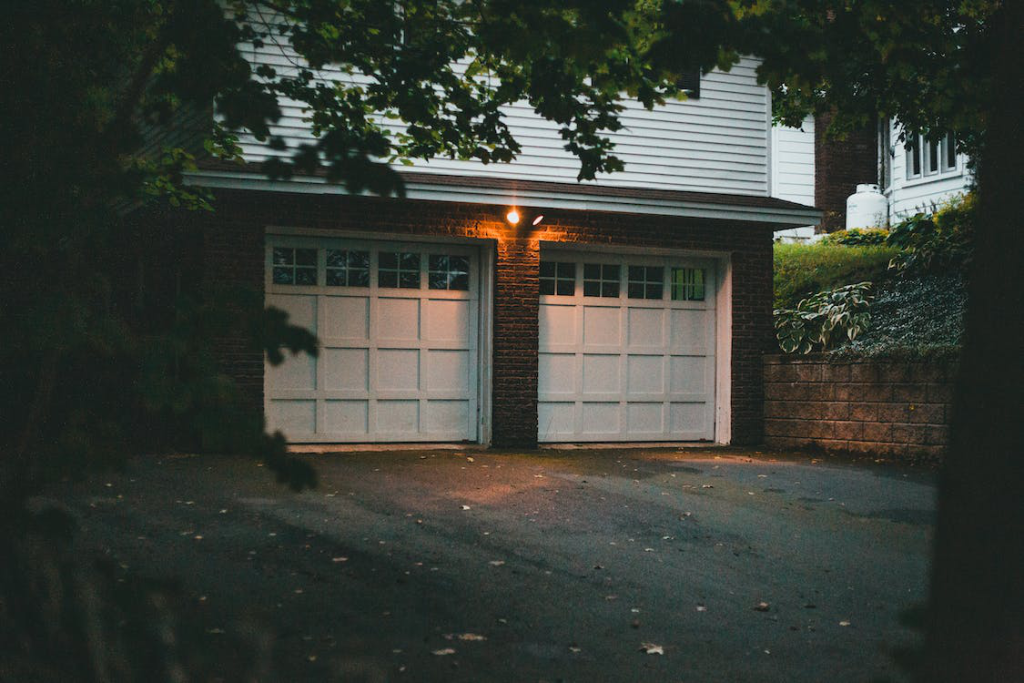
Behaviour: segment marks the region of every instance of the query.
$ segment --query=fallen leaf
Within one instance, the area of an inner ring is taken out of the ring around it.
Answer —
[[[493,560],[488,563],[492,566],[501,566],[505,564],[505,562],[501,560]]]
[[[710,484],[703,484],[702,487],[702,489],[709,489],[714,488],[714,486]]]
[[[475,462],[474,458],[470,457],[468,457],[466,458],[467,462],[471,462],[469,463]]]
[[[347,562],[348,561],[348,557],[334,557],[333,559],[332,557],[332,562],[337,563]]]
[[[696,611],[699,612],[706,612],[707,610],[706,606],[702,605],[697,605],[696,607]]]
[[[487,639],[485,636],[479,634],[471,633],[462,633],[457,636],[459,640],[464,641],[476,642],[483,641]]]
[[[839,625],[843,627],[847,627],[851,625],[851,622],[849,621],[844,620],[839,622]]]
[[[756,611],[763,612],[768,612],[770,608],[768,603],[762,601],[752,608]]]
[[[650,655],[656,654],[659,655],[664,655],[664,651],[663,646],[652,643],[643,642],[640,646],[640,650]]]
[[[452,648],[445,648],[432,651],[432,654],[436,656],[445,656],[455,654],[456,651]]]
[[[470,506],[466,505],[462,505],[461,508],[463,511],[467,511],[471,509]]]
[[[581,648],[576,646],[569,646],[569,651],[573,653],[577,653],[581,652]]]

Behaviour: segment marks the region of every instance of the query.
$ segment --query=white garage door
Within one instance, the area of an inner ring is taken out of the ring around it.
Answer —
[[[539,438],[543,442],[714,440],[715,335],[715,278],[713,261],[687,258],[632,257],[543,250],[540,277]]]
[[[270,430],[280,429],[292,442],[355,442],[472,441],[478,440],[478,340],[480,273],[477,251],[466,246],[376,242],[280,236],[268,238],[266,253],[266,303],[289,312],[291,321],[311,329],[321,339],[320,357],[288,355],[284,365],[266,368],[266,413]]]

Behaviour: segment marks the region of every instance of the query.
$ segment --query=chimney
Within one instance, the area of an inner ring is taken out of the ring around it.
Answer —
[[[823,211],[822,221],[819,227],[819,232],[831,232],[845,228],[846,199],[856,191],[857,184],[877,182],[877,128],[872,126],[850,132],[844,139],[829,138],[824,134],[832,120],[832,114],[825,114],[815,117],[815,206]]]

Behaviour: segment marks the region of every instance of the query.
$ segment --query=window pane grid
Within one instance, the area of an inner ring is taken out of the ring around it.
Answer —
[[[380,252],[379,256],[378,279],[378,286],[385,288],[397,288],[418,289],[420,285],[420,257],[419,253],[395,252]]]
[[[369,287],[370,256],[368,251],[362,251],[327,249],[326,254],[326,285],[333,286]]]
[[[698,268],[672,268],[671,279],[671,299],[678,301],[703,301],[705,297],[705,276],[704,269]]]
[[[465,291],[469,289],[469,258],[464,256],[444,255],[429,255],[428,264],[428,285],[430,289],[441,290],[460,290]]]
[[[540,295],[571,296],[575,295],[576,264],[572,262],[554,262],[542,261],[540,265]]]
[[[609,264],[596,264],[586,263],[584,267],[584,297],[593,297],[615,298],[619,296],[620,278],[620,266]]]
[[[663,296],[663,268],[646,266],[628,266],[628,278],[627,297],[634,299],[649,299],[660,300]]]
[[[274,284],[315,286],[317,282],[317,249],[302,249],[283,247],[274,247],[272,253],[272,278]]]

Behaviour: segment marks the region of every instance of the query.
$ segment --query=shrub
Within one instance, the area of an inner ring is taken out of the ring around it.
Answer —
[[[973,252],[974,212],[975,200],[973,194],[956,197],[940,208],[931,216],[919,213],[894,225],[887,240],[887,244],[901,249],[890,262],[890,267],[905,276],[914,277],[921,275],[945,272],[952,270],[964,272]]]
[[[844,337],[851,342],[869,327],[871,318],[869,310],[871,282],[862,282],[821,292],[799,302],[795,309],[776,309],[775,314],[775,329],[780,348],[787,353],[808,353],[813,350],[827,350]]]
[[[887,246],[849,246],[830,244],[814,244],[810,245],[777,243],[774,247],[774,307],[779,308],[794,308],[799,301],[820,292],[852,283],[868,281],[879,283],[890,277],[889,263],[898,254],[898,248]]]
[[[827,234],[820,240],[821,244],[852,246],[878,246],[886,244],[890,232],[885,228],[867,228],[863,229],[855,228],[847,230],[841,230]]]

